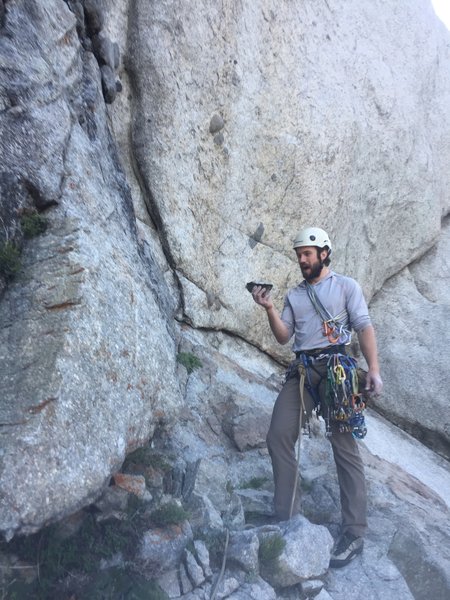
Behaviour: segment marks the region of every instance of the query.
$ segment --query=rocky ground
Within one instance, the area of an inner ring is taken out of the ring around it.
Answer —
[[[302,436],[301,461],[302,514],[285,523],[276,523],[270,518],[272,487],[269,459],[264,448],[213,455],[194,462],[162,434],[149,446],[132,453],[95,504],[61,522],[27,538],[17,538],[0,546],[3,598],[54,598],[75,600],[103,598],[155,598],[266,600],[274,598],[336,600],[421,599],[445,600],[450,592],[449,568],[450,528],[449,524],[450,474],[447,463],[375,414],[368,415],[369,434],[361,444],[369,488],[369,527],[363,554],[342,570],[327,569],[333,538],[338,533],[339,513],[338,488],[329,448],[320,421],[315,422],[309,435]],[[214,477],[204,477],[208,470],[222,461],[227,463],[227,474],[220,489],[214,489]]]

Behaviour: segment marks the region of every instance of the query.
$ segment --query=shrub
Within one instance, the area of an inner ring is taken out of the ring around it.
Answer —
[[[188,352],[180,352],[177,356],[177,361],[184,366],[190,375],[194,370],[203,366],[199,358],[193,354]]]
[[[168,458],[167,458],[161,453],[159,453],[147,446],[139,448],[134,451],[127,456],[124,462],[124,470],[132,464],[151,467],[165,473],[169,472],[171,470],[171,466]]]
[[[124,569],[114,568],[102,571],[99,571],[95,579],[89,585],[88,595],[84,596],[90,600],[102,600],[115,598],[135,600],[169,600],[169,596],[161,589],[155,581],[148,581],[142,576],[137,573]]]
[[[20,251],[13,243],[7,241],[0,245],[0,273],[6,280],[12,279],[15,275],[21,268]]]
[[[183,508],[177,504],[173,503],[168,503],[163,505],[151,513],[150,518],[156,525],[160,526],[164,526],[173,524],[177,525],[185,521],[189,518],[189,513]]]
[[[276,534],[269,537],[262,539],[260,543],[259,550],[259,558],[262,563],[270,563],[276,561],[284,550],[286,543],[283,537],[279,534]]]
[[[41,234],[46,231],[48,224],[47,219],[38,213],[31,213],[29,214],[25,214],[21,217],[20,221],[21,227],[23,233],[26,238],[31,238]]]
[[[155,582],[148,581],[136,573],[127,570],[128,561],[134,556],[142,532],[151,525],[142,510],[136,521],[132,519],[105,521],[97,522],[93,513],[87,513],[77,532],[69,537],[62,536],[58,526],[50,526],[35,534],[25,537],[16,537],[8,543],[0,540],[0,554],[7,553],[16,556],[29,567],[34,567],[38,574],[36,579],[14,577],[11,582],[0,580],[0,598],[11,600],[21,600],[27,598],[38,600],[47,600],[59,598],[89,598],[89,600],[121,599],[138,600],[167,600],[168,596],[161,590]],[[117,556],[121,557],[121,565],[104,571],[100,566],[102,559],[110,559]]]
[[[268,480],[269,482],[268,478],[264,477],[254,477],[249,480],[245,481],[240,485],[240,489],[261,489]]]
[[[8,551],[17,555],[21,560],[33,565],[37,565],[39,570],[39,580],[37,584],[43,597],[51,597],[50,592],[68,572],[79,572],[91,575],[97,573],[99,561],[103,558],[107,559],[120,552],[128,556],[134,551],[138,538],[138,534],[130,521],[124,521],[119,524],[112,522],[96,523],[93,515],[87,514],[77,534],[66,538],[60,535],[57,526],[50,526],[31,536],[14,538],[8,545]],[[6,546],[0,543],[0,552],[6,550]],[[28,597],[40,598],[39,594]]]

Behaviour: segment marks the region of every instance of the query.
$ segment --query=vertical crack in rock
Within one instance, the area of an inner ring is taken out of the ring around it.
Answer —
[[[128,47],[127,54],[125,58],[125,68],[128,73],[132,95],[131,109],[132,115],[132,125],[130,133],[130,141],[131,163],[137,180],[141,188],[145,202],[147,207],[148,213],[158,232],[163,250],[167,261],[171,268],[175,271],[176,266],[175,261],[168,242],[168,238],[163,221],[148,180],[142,170],[141,163],[144,159],[145,149],[145,141],[138,136],[143,134],[139,130],[140,125],[135,116],[139,111],[139,107],[142,102],[140,99],[141,93],[140,85],[141,87],[139,68],[135,61],[131,61],[128,55],[133,54],[132,49],[133,45],[139,44],[137,38],[140,32],[140,27],[138,9],[136,0],[131,0],[128,18]]]

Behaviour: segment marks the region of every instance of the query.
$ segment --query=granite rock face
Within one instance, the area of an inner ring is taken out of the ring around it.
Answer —
[[[231,331],[286,362],[290,350],[274,343],[263,311],[257,309],[244,289],[245,281],[263,279],[275,282],[274,296],[280,308],[285,290],[300,279],[290,244],[297,229],[306,224],[322,224],[328,231],[335,247],[332,268],[358,278],[369,300],[380,290],[373,309],[378,331],[386,391],[376,406],[434,448],[449,457],[448,419],[444,416],[449,378],[444,362],[450,335],[441,326],[447,303],[444,290],[448,288],[449,266],[442,248],[450,205],[450,138],[448,131],[450,96],[448,32],[444,32],[427,2],[402,2],[387,16],[385,3],[335,2],[308,8],[297,3],[286,9],[270,1],[247,6],[200,4],[194,15],[184,3],[136,1],[130,14],[129,67],[137,109],[132,126],[132,148],[139,171],[151,194],[151,210],[163,224],[163,237],[183,290],[184,316],[193,326]],[[395,292],[390,277],[421,265],[420,294]],[[414,373],[426,373],[433,353],[439,375],[422,377],[418,392]],[[394,319],[386,305],[394,304],[409,322]],[[441,291],[428,310],[423,305],[428,297]],[[426,397],[433,397],[435,410],[427,409]],[[426,265],[434,254],[434,265],[432,274]],[[427,318],[415,313],[420,305]]]
[[[134,84],[136,107],[133,129],[133,147],[141,175],[152,192],[152,205],[164,226],[164,236],[183,287],[186,317],[196,326],[230,330],[261,347],[277,353],[263,316],[244,295],[244,282],[262,278],[275,283],[275,297],[280,304],[286,288],[298,280],[298,269],[290,245],[297,229],[312,223],[327,228],[335,247],[334,267],[358,278],[369,298],[386,280],[420,256],[439,238],[442,215],[449,211],[449,116],[448,41],[428,2],[402,2],[388,8],[385,2],[334,1],[323,4],[292,3],[285,7],[272,0],[247,4],[199,2],[194,12],[184,1],[151,3],[136,0],[130,14],[129,70]]]
[[[62,515],[70,513],[95,499],[128,452],[149,438],[159,422],[169,419],[181,396],[176,376],[176,338],[171,317],[178,301],[151,256],[151,248],[138,240],[130,192],[108,127],[97,64],[91,52],[82,52],[75,29],[75,18],[64,3],[56,0],[44,4],[35,1],[28,12],[23,2],[8,2],[6,20],[0,39],[3,68],[1,85],[3,110],[0,118],[3,182],[18,181],[23,194],[2,187],[2,206],[12,218],[4,224],[10,239],[22,244],[21,271],[9,284],[0,302],[0,395],[1,399],[0,502],[1,527],[8,537],[14,531],[30,532]],[[20,229],[19,211],[26,202],[48,221],[46,233],[25,241],[13,233]],[[9,90],[20,85],[22,95],[15,105],[8,104]],[[26,195],[27,181],[40,190],[38,196]],[[32,205],[37,196],[48,200]]]
[[[450,373],[448,367],[448,335],[444,324],[448,319],[450,304],[449,296],[450,266],[449,258],[450,244],[450,227],[447,218],[444,222],[439,243],[421,259],[403,270],[384,285],[372,302],[372,312],[378,334],[382,368],[387,385],[385,393],[374,401],[375,406],[392,421],[450,460],[450,413],[448,407],[448,392],[450,384]]]
[[[290,246],[296,229],[309,223],[327,227],[334,244],[333,267],[357,278],[372,301],[387,391],[379,406],[395,422],[416,385],[398,358],[406,355],[425,370],[448,350],[449,333],[441,327],[447,301],[448,260],[445,265],[450,175],[450,116],[449,39],[426,0],[404,1],[388,7],[385,2],[278,3],[272,0],[250,3],[199,2],[193,7],[180,1],[9,0],[0,4],[0,244],[20,253],[20,268],[14,277],[0,268],[0,529],[6,536],[33,531],[95,500],[130,450],[150,439],[160,425],[202,448],[179,449],[193,460],[227,446],[255,454],[254,474],[263,459],[264,436],[279,376],[277,361],[287,362],[290,350],[274,343],[264,316],[245,290],[245,281],[262,278],[273,281],[275,300],[280,307],[285,289],[298,281],[298,269]],[[434,418],[422,410],[427,391],[418,386],[417,405],[406,427],[420,435],[449,441],[444,412],[445,385],[439,379],[431,390],[438,410]],[[216,464],[203,461],[196,479],[200,497],[216,481],[229,477],[226,458]],[[176,359],[180,351],[198,354],[209,366],[200,379],[191,380]],[[46,230],[32,239],[24,234],[23,215],[45,218]],[[225,507],[221,491],[212,491],[210,500],[217,509]],[[419,351],[403,333],[412,324]],[[240,512],[227,516],[239,521]]]

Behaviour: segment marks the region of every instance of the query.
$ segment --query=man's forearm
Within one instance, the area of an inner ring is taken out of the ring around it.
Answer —
[[[383,383],[380,374],[376,339],[373,327],[371,325],[364,328],[362,331],[358,332],[358,337],[362,353],[363,353],[368,365],[368,372],[366,378],[366,383],[365,388],[368,392],[372,392],[376,394],[381,394],[383,387]]]
[[[282,321],[277,311],[273,305],[266,309],[267,314],[271,330],[277,341],[281,344],[285,344],[289,341],[290,337],[289,332],[286,326]]]
[[[373,371],[379,372],[379,367],[377,346],[375,334],[373,326],[369,325],[370,326],[365,327],[362,331],[358,332],[358,338],[362,352],[370,370]]]

